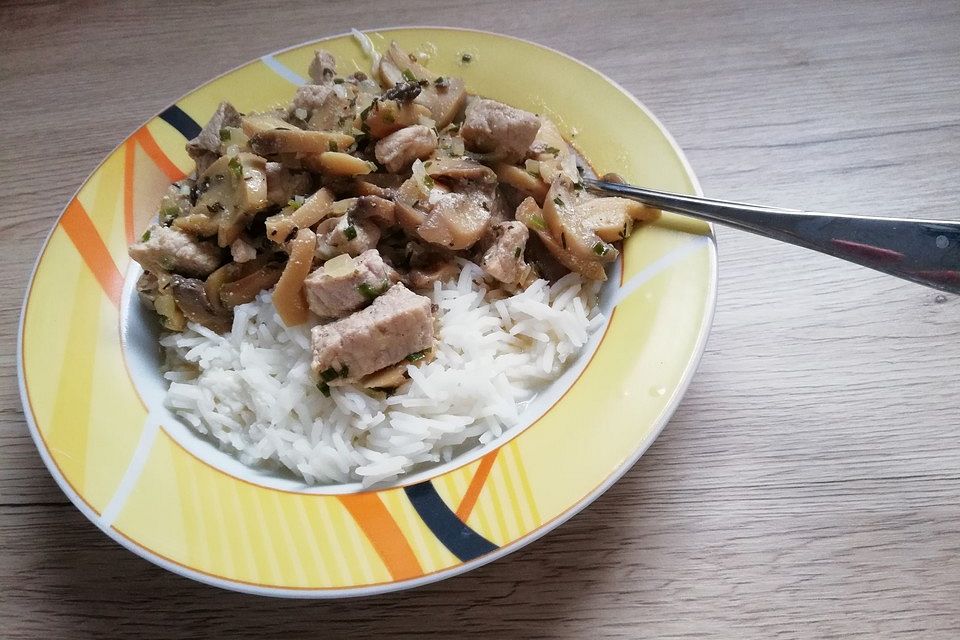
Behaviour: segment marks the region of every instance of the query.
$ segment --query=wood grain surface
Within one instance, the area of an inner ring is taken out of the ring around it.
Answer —
[[[27,433],[16,384],[15,349],[20,302],[41,243],[65,202],[106,153],[138,125],[197,84],[247,60],[288,45],[346,30],[408,24],[467,26],[520,36],[560,49],[600,69],[641,98],[664,122],[685,150],[708,195],[828,211],[956,218],[960,215],[960,7],[956,0],[898,2],[710,1],[684,2],[480,1],[380,3],[369,2],[47,2],[0,2],[0,293],[0,548],[0,638],[494,636],[499,637],[958,638],[960,626],[960,300],[826,257],[719,228],[721,282],[715,325],[702,366],[669,428],[629,474],[595,504],[552,534],[501,561],[460,577],[413,591],[363,600],[310,602],[264,599],[216,590],[165,572],[115,545],[68,503],[45,470]]]

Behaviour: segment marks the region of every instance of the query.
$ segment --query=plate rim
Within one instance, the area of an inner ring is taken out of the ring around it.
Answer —
[[[77,197],[85,184],[134,133],[158,117],[162,110],[119,141],[87,175],[61,210],[40,247],[22,298],[17,333],[17,374],[19,394],[30,436],[47,470],[68,499],[87,519],[116,543],[151,563],[180,576],[208,585],[240,593],[295,599],[336,599],[380,595],[424,586],[457,576],[490,563],[525,547],[561,526],[593,503],[625,475],[639,460],[664,430],[682,401],[701,363],[715,316],[719,275],[718,248],[714,225],[708,222],[704,236],[709,257],[710,275],[704,311],[694,348],[673,395],[643,441],[596,487],[563,512],[527,534],[474,559],[418,577],[370,585],[321,589],[263,586],[227,579],[184,566],[132,541],[101,518],[67,481],[50,455],[35,422],[26,386],[23,356],[23,342],[27,305],[38,269],[52,238],[69,206]],[[595,73],[631,100],[650,120],[672,149],[690,182],[695,195],[703,196],[702,187],[685,154],[673,136],[657,116],[638,98],[615,80],[591,65],[557,49],[528,39],[487,30],[446,26],[414,25],[397,25],[359,30],[363,34],[405,30],[412,31],[447,31],[481,34],[514,41],[540,48],[562,57]],[[353,30],[306,40],[247,60],[189,90],[170,104],[175,104],[198,89],[261,59],[329,40],[353,36]]]

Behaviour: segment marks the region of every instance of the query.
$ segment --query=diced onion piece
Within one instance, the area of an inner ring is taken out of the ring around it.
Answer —
[[[331,277],[342,277],[352,273],[355,267],[354,259],[348,254],[344,253],[336,256],[326,261],[323,266],[324,272]]]

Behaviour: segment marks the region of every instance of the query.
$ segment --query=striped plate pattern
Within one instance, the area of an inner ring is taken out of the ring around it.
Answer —
[[[586,368],[545,414],[513,438],[425,481],[356,493],[280,490],[226,472],[184,448],[139,393],[127,363],[121,312],[128,261],[126,247],[149,222],[165,186],[192,168],[184,146],[224,98],[245,112],[289,101],[317,42],[273,54],[233,70],[190,93],[132,134],[104,160],[63,211],[39,258],[22,314],[20,348],[21,390],[31,430],[46,463],[69,497],[102,529],[130,549],[167,568],[219,586],[263,594],[317,597],[370,594],[436,580],[492,560],[553,528],[588,503],[628,469],[659,432],[679,400],[699,358],[712,314],[716,275],[715,249],[709,227],[668,216],[631,237],[624,252],[616,308]],[[462,75],[472,90],[553,117],[594,165],[659,188],[690,192],[699,189],[680,152],[658,122],[636,101],[599,73],[561,54],[524,41],[473,31],[417,28],[371,33],[378,47],[395,38],[404,47],[428,52],[437,75]],[[341,71],[368,67],[359,46],[343,35],[321,42],[339,59]],[[460,52],[473,52],[474,62],[461,64]]]

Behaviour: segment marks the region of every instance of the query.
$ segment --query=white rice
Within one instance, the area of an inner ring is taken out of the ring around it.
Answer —
[[[256,301],[236,308],[232,331],[222,337],[198,325],[160,339],[167,355],[168,406],[196,431],[209,436],[248,465],[289,470],[310,484],[361,481],[365,486],[388,481],[424,465],[446,461],[462,451],[489,442],[517,424],[521,410],[546,384],[555,379],[603,321],[596,304],[598,285],[571,273],[552,285],[542,279],[514,296],[490,302],[480,268],[464,260],[459,280],[436,285],[430,297],[437,309],[438,338],[433,362],[407,368],[411,380],[390,396],[349,386],[332,388],[329,399],[320,393],[310,369],[309,326],[287,328],[277,316],[269,293],[262,293]]]

